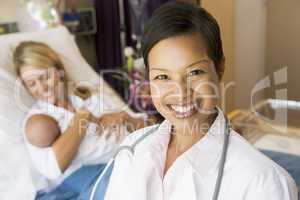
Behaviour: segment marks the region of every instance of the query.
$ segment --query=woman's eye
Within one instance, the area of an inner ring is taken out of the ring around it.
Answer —
[[[26,83],[27,87],[33,87],[35,84],[35,82],[33,81],[29,81]]]
[[[41,79],[44,80],[48,80],[49,76],[48,74],[44,74],[46,75],[42,75]]]
[[[164,80],[168,79],[168,76],[166,75],[159,75],[154,78],[156,80]]]
[[[205,73],[203,70],[197,69],[195,70],[191,70],[193,71],[189,72],[189,76],[193,76],[198,75]]]

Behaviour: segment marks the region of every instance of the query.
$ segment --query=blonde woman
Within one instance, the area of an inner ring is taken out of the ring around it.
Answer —
[[[112,155],[122,138],[125,128],[124,124],[130,124],[136,128],[142,127],[144,122],[142,118],[132,117],[126,112],[103,114],[99,108],[108,109],[108,102],[103,102],[89,90],[84,88],[78,89],[72,93],[68,91],[67,82],[63,65],[57,53],[46,44],[37,42],[27,41],[21,43],[16,47],[13,57],[17,73],[28,91],[37,101],[29,111],[27,116],[24,121],[23,131],[25,141],[33,163],[38,175],[35,180],[38,193],[36,199],[46,199],[53,198],[58,199],[82,198],[88,190],[88,187],[94,178],[101,170],[103,166]]]

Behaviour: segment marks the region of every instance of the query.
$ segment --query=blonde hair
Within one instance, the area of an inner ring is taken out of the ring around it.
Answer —
[[[67,76],[65,72],[64,66],[59,56],[58,55],[51,47],[44,43],[31,41],[24,41],[19,44],[15,49],[13,55],[13,62],[16,68],[17,75],[20,76],[20,72],[22,67],[27,66],[33,66],[46,69],[53,67],[58,70],[64,72],[64,81],[67,81]],[[85,87],[78,87],[74,89],[73,93],[78,96],[85,99],[91,96],[91,91],[89,88]]]
[[[55,51],[47,45],[43,43],[30,41],[24,41],[26,42],[21,42],[16,48],[13,54],[13,61],[17,71],[17,74],[20,75],[21,68],[25,66],[34,66],[42,68],[48,68],[53,67],[59,70],[65,71],[62,63],[59,57]]]

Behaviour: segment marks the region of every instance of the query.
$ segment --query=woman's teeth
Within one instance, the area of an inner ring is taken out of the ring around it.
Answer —
[[[195,108],[196,107],[192,104],[184,106],[172,105],[171,104],[171,108],[177,112],[181,113],[185,113],[190,111],[191,110]]]
[[[175,111],[176,113],[176,117],[183,118],[189,117],[190,116],[196,112],[196,105],[191,103],[192,104],[182,105],[170,105],[171,109]]]

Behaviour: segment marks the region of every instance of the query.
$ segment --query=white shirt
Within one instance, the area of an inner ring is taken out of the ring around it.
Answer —
[[[68,127],[74,115],[75,114],[61,107],[58,107],[43,101],[37,101],[30,110],[23,123],[23,133],[26,145],[35,169],[33,169],[33,180],[37,189],[37,190],[50,191],[58,185],[72,173],[84,165],[89,165],[105,163],[109,160],[118,147],[120,142],[116,142],[115,137],[116,134],[112,133],[112,137],[105,139],[106,132],[100,136],[96,133],[97,125],[93,123],[90,123],[86,131],[86,135],[81,143],[78,151],[75,157],[66,170],[62,173],[57,162],[55,154],[52,147],[42,148],[33,145],[28,142],[25,132],[25,126],[28,120],[32,115],[39,114],[44,114],[53,117],[58,122],[62,135]],[[110,112],[114,109],[114,105],[110,105],[109,102],[105,102],[98,96],[94,95],[85,100],[82,99],[77,96],[69,96],[70,100],[75,109],[85,108],[91,112],[94,116],[99,117],[106,112]],[[132,113],[128,113],[134,117],[142,117],[142,115]],[[119,131],[125,131],[123,135],[127,135],[125,126]]]
[[[170,129],[171,125],[168,121],[164,121],[153,134],[148,136],[136,146],[133,156],[127,151],[123,150],[117,156],[115,162],[114,167],[104,200],[204,200],[212,199],[218,172],[224,138],[225,120],[223,113],[220,110],[217,117],[205,136],[184,153],[180,156],[176,160],[163,177],[167,149],[170,137]],[[286,171],[256,149],[237,133],[233,130],[230,130],[230,134],[227,158],[224,169],[223,178],[219,195],[219,200],[297,200],[297,189],[294,181]],[[125,139],[122,145],[131,145],[140,137],[154,127],[152,126],[137,131]]]

